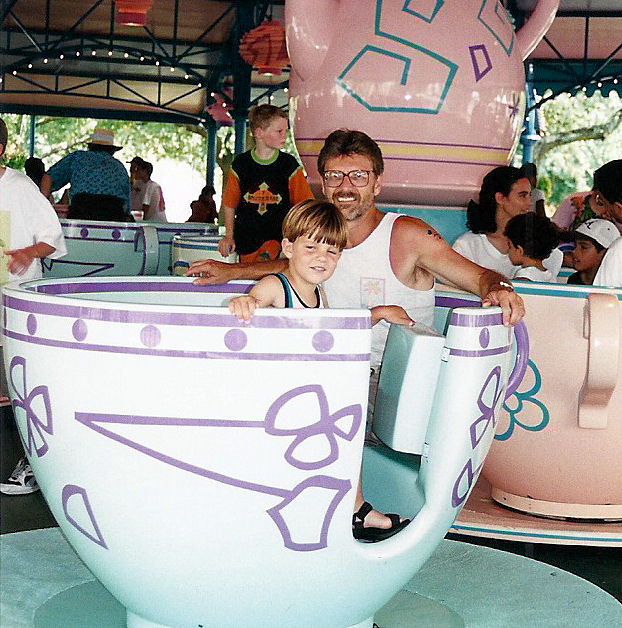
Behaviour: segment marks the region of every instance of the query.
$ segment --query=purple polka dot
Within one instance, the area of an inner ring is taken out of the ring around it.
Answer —
[[[74,337],[77,341],[82,341],[86,338],[88,331],[86,323],[83,319],[77,319],[73,324],[72,329],[72,333]]]
[[[120,237],[121,233],[119,229],[118,228],[114,228],[112,232],[112,237],[114,240],[118,240]]]
[[[312,344],[315,350],[319,352],[326,352],[333,348],[334,342],[334,338],[332,334],[326,330],[322,330],[315,333],[312,339]]]
[[[147,325],[141,330],[140,335],[141,342],[146,346],[152,348],[156,346],[160,343],[161,339],[161,334],[158,328],[152,325]]]
[[[89,233],[89,232],[88,228],[84,227],[80,230],[80,236],[83,238],[87,238]]]
[[[231,329],[226,333],[224,338],[224,342],[227,348],[232,351],[239,351],[245,348],[247,344],[247,336],[245,332],[241,330],[237,329]]]
[[[480,331],[479,340],[480,346],[483,348],[487,348],[490,341],[490,336],[488,328],[484,328]]]
[[[29,314],[27,318],[27,328],[28,332],[30,335],[34,335],[36,333],[37,329],[37,320],[34,314]]]

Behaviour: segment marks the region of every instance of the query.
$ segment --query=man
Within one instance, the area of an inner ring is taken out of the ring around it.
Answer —
[[[370,307],[376,310],[373,320],[382,319],[373,327],[371,365],[376,372],[381,360],[390,322],[410,323],[411,319],[431,326],[434,312],[434,277],[481,296],[484,306],[498,305],[502,307],[504,325],[516,324],[524,314],[523,300],[514,292],[509,279],[500,274],[475,265],[454,251],[437,232],[421,220],[391,212],[386,214],[375,208],[375,199],[381,190],[384,165],[381,152],[377,144],[365,133],[343,129],[335,131],[328,136],[318,158],[318,168],[323,180],[322,188],[325,196],[338,207],[348,222],[348,240],[334,274],[324,285],[330,307]],[[200,285],[225,282],[232,279],[258,279],[270,273],[283,272],[288,260],[278,259],[270,262],[250,264],[228,264],[209,260],[193,263],[185,274],[198,277],[194,283]],[[390,528],[395,524],[376,510],[371,510],[365,517],[365,527]],[[363,497],[359,486],[355,508],[360,508]]]
[[[42,278],[41,257],[58,258],[67,253],[63,233],[56,213],[51,205],[28,176],[11,168],[0,166],[0,284],[17,280],[23,281]],[[34,492],[39,489],[27,459],[22,457],[8,480],[0,484],[0,492],[11,495],[20,495]],[[1,343],[2,335],[0,333],[0,396],[4,396],[8,390],[1,351]],[[8,139],[8,131],[5,123],[0,117],[0,157],[4,154]]]
[[[622,159],[609,162],[597,169],[594,174],[593,193],[597,205],[603,216],[610,217],[622,223]],[[605,286],[622,287],[622,238],[618,238],[608,249],[594,278],[593,285]]]
[[[130,181],[125,166],[112,155],[122,147],[114,145],[114,134],[110,130],[98,128],[94,131],[87,151],[76,151],[67,155],[49,169],[42,179],[40,189],[47,198],[50,193],[70,184],[70,204],[67,218],[78,218],[92,220],[123,221],[130,219]]]

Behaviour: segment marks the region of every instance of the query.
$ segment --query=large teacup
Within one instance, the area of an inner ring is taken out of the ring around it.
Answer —
[[[371,628],[373,613],[388,601],[423,564],[451,526],[476,479],[492,439],[495,417],[502,400],[511,365],[511,332],[502,325],[500,309],[460,308],[452,311],[435,369],[438,373],[422,457],[406,455],[397,466],[388,451],[375,447],[369,463],[370,470],[401,467],[402,473],[387,475],[382,488],[413,522],[396,535],[376,545],[361,544],[353,539],[351,522],[363,446],[369,372],[371,322],[368,310],[260,309],[248,325],[240,322],[223,307],[231,296],[249,291],[251,284],[240,282],[200,289],[184,278],[125,277],[42,280],[3,288],[5,359],[16,421],[26,452],[46,499],[66,537],[93,573],[128,610],[128,627],[194,626]],[[411,339],[419,330],[405,328],[396,337]]]
[[[218,249],[218,244],[221,238],[217,235],[209,235],[203,236],[178,234],[173,237],[171,244],[171,274],[181,276],[187,271],[191,264],[195,262],[211,259],[225,263],[235,263],[239,260],[237,253],[231,253],[225,257],[221,255]]]
[[[175,235],[217,235],[217,226],[205,223],[110,222],[62,219],[61,223],[68,252],[63,258],[51,260],[43,259],[43,277],[116,276],[161,275],[171,275],[171,243]]]
[[[288,50],[292,68],[290,79],[290,110],[297,147],[315,191],[321,185],[315,161],[326,136],[335,129],[345,127],[364,131],[379,143],[386,164],[380,199],[387,201],[456,205],[465,204],[478,189],[484,174],[495,166],[506,165],[514,153],[523,125],[525,106],[525,76],[523,61],[552,23],[560,0],[539,0],[528,22],[516,33],[502,4],[496,0],[479,0],[412,2],[377,0],[288,0],[285,5]]]
[[[533,514],[577,518],[622,519],[622,306],[622,288],[610,289],[587,286],[544,284],[517,281],[514,286],[526,303],[526,320],[530,333],[530,360],[526,375],[516,393],[506,401],[497,429],[496,437],[482,473],[492,486],[492,497],[500,503]]]

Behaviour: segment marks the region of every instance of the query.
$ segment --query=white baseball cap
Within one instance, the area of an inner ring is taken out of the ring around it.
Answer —
[[[605,248],[608,249],[613,242],[620,236],[620,233],[613,223],[604,219],[590,219],[580,225],[575,231],[575,236],[581,234],[590,238]]]

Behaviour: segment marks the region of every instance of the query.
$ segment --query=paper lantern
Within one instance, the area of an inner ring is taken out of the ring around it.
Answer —
[[[153,0],[116,0],[116,5],[118,12],[118,22],[120,25],[131,26],[145,26],[147,13],[151,7]]]
[[[261,74],[280,74],[283,68],[289,66],[289,59],[286,48],[285,29],[279,21],[268,20],[244,35],[240,42],[239,49],[240,56],[250,65],[257,68]]]

